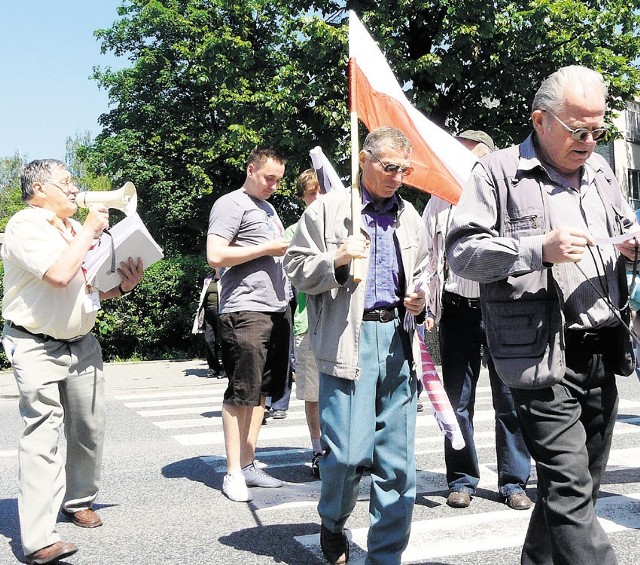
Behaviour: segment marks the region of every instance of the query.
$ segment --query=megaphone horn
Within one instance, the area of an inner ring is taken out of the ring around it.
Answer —
[[[83,208],[87,208],[92,205],[103,205],[108,208],[122,210],[127,217],[135,214],[137,207],[137,194],[134,184],[130,182],[126,182],[120,189],[112,191],[103,191],[81,192],[76,195],[76,201],[77,205]]]

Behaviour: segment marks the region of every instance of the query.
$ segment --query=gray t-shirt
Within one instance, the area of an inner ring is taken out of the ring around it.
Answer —
[[[286,277],[282,265],[282,257],[264,256],[232,267],[221,269],[220,313],[247,311],[282,312],[286,310],[288,299],[285,287]],[[242,188],[218,198],[210,211],[208,234],[222,237],[234,246],[250,246],[260,244],[270,240],[283,238],[284,230],[278,215],[273,206],[267,202],[251,197]]]

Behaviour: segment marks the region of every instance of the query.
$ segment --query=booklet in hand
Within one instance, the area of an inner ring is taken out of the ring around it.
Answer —
[[[121,283],[121,276],[116,272],[121,262],[127,262],[130,256],[135,262],[141,257],[144,268],[148,268],[163,257],[163,251],[153,238],[139,216],[135,213],[133,216],[127,217],[103,233],[86,255],[83,265],[86,273],[87,283],[106,292]]]

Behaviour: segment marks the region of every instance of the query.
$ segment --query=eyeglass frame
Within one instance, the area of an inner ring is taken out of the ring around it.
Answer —
[[[403,176],[409,176],[415,170],[414,167],[409,166],[407,167],[401,167],[400,165],[393,163],[385,163],[369,149],[364,150],[371,155],[379,162],[382,167],[385,174],[391,175],[395,175],[399,173]]]
[[[72,194],[68,187],[75,187],[77,190],[77,192],[82,192],[86,191],[75,182],[76,181],[71,180],[62,186],[58,183],[50,179],[48,179],[42,182],[47,183],[54,185],[66,195]],[[64,185],[68,188],[63,188]]]
[[[569,132],[572,140],[582,142],[586,142],[588,135],[591,134],[592,139],[596,142],[603,139],[608,132],[608,128],[604,126],[592,129],[581,127],[573,129],[566,124],[554,113],[550,110],[542,110],[543,112],[547,112],[553,116],[563,127],[567,131]],[[596,132],[602,132],[602,136],[598,133]],[[597,133],[597,137],[593,134]]]

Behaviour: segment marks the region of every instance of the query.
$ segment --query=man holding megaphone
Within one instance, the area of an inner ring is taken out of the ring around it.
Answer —
[[[15,214],[7,224],[2,252],[4,267],[4,293],[2,314],[6,322],[2,341],[8,358],[12,364],[20,395],[20,410],[25,426],[19,445],[19,491],[18,502],[23,550],[28,563],[50,563],[76,553],[76,544],[62,541],[56,530],[58,508],[80,527],[91,528],[102,525],[102,521],[92,508],[99,489],[105,422],[103,362],[100,345],[91,333],[101,301],[129,294],[142,279],[144,266],[139,258],[120,263],[118,271],[122,281],[114,288],[104,291],[91,287],[81,266],[95,239],[108,227],[108,203],[91,205],[83,225],[71,218],[78,208],[77,197],[79,191],[63,161],[47,159],[32,161],[24,167],[21,178],[22,196],[28,207]],[[57,447],[61,427],[64,422],[67,441],[66,462]]]

